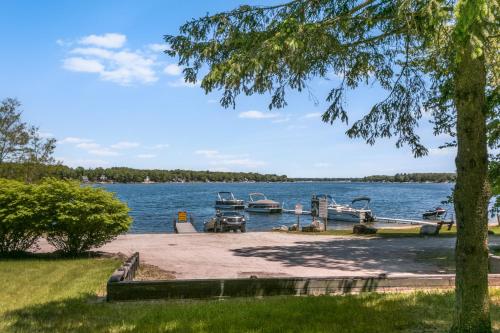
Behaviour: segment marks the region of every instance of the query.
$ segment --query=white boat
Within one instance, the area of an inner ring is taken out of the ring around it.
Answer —
[[[215,206],[216,209],[225,209],[236,210],[243,209],[245,208],[244,201],[239,199],[235,198],[232,192],[218,192],[216,201]]]
[[[249,195],[250,199],[247,205],[247,211],[251,212],[260,213],[282,213],[282,205],[278,202],[271,200],[267,199],[265,195],[261,193],[252,193]]]
[[[354,222],[358,223],[363,222],[372,222],[374,218],[373,219],[372,211],[369,206],[371,199],[368,197],[359,197],[352,200],[351,205],[344,205],[336,203],[332,197],[328,195],[319,195],[318,198],[325,197],[331,201],[328,204],[328,220],[342,221],[347,222]],[[359,208],[353,207],[353,205],[358,202],[365,203]]]

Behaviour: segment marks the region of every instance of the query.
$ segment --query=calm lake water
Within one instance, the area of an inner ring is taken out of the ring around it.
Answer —
[[[176,183],[154,184],[115,184],[97,185],[115,193],[122,200],[128,203],[134,221],[130,230],[131,233],[156,233],[173,232],[172,221],[178,210],[185,210],[191,213],[195,219],[195,226],[199,231],[203,230],[203,223],[215,214],[214,205],[218,191],[232,191],[237,198],[248,200],[248,194],[254,192],[263,192],[268,198],[284,203],[286,209],[293,209],[296,203],[301,203],[305,210],[310,210],[310,203],[312,194],[330,194],[339,203],[345,204],[350,203],[353,198],[359,196],[368,196],[372,199],[371,206],[375,216],[414,219],[420,219],[422,212],[439,205],[450,195],[453,184],[383,183],[348,183],[326,182],[299,182],[295,183],[188,183],[180,184]],[[296,217],[291,214],[279,214],[269,215],[245,213],[247,217],[247,231],[265,231],[280,225],[290,225],[296,222]],[[344,222],[329,222],[329,228],[350,228],[352,224]],[[310,222],[311,216],[301,216],[301,223]]]

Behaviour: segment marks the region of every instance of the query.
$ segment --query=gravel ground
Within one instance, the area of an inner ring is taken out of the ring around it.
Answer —
[[[191,234],[130,234],[121,236],[98,250],[113,253],[122,253],[129,255],[136,251],[140,253],[141,262],[156,266],[178,279],[201,278],[231,278],[256,276],[260,277],[273,276],[319,277],[332,276],[376,276],[381,274],[394,275],[411,275],[445,273],[442,267],[432,260],[421,260],[425,255],[434,251],[453,250],[455,238],[412,238],[367,238],[351,236],[328,236],[291,234],[275,232],[250,232],[248,233],[234,233],[212,234],[205,233]],[[52,251],[51,246],[41,241],[41,251]],[[500,237],[491,237],[490,243],[500,245]]]

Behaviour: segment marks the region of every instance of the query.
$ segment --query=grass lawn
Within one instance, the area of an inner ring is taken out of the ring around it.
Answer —
[[[364,237],[384,237],[389,238],[412,237],[420,237],[419,232],[421,227],[410,227],[406,228],[382,228],[378,229],[377,233],[373,235],[358,235]],[[329,230],[325,232],[304,232],[301,234],[320,235],[330,235],[339,236],[354,235],[351,228],[346,230]],[[443,226],[438,236],[425,236],[428,237],[456,237],[456,226],[453,226],[450,231],[446,226]],[[488,228],[495,236],[500,236],[500,226],[496,226]]]
[[[261,299],[228,299],[220,301],[196,301],[105,303],[97,296],[103,296],[106,279],[118,264],[117,260],[109,259],[32,259],[0,260],[0,332],[7,332],[364,332],[445,332],[452,317],[453,293],[366,294],[361,296],[315,297],[276,297]],[[491,290],[493,324],[496,332],[500,332],[500,289]]]

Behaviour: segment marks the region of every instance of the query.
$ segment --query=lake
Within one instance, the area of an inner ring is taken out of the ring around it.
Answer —
[[[195,226],[199,231],[203,230],[203,223],[215,214],[214,205],[218,191],[232,191],[237,198],[248,200],[248,194],[254,192],[263,192],[268,198],[284,203],[286,209],[293,209],[296,203],[301,203],[305,210],[310,210],[310,203],[312,194],[331,194],[337,203],[348,204],[355,197],[368,195],[372,200],[370,205],[375,216],[404,218],[409,219],[421,219],[421,214],[426,210],[440,205],[451,193],[453,184],[445,183],[436,184],[418,183],[350,183],[328,182],[296,182],[294,183],[181,183],[137,184],[113,184],[95,185],[116,193],[117,197],[126,202],[131,210],[130,214],[134,220],[129,233],[156,233],[173,232],[172,221],[178,211],[185,210],[192,214],[195,219]],[[290,225],[296,222],[296,217],[292,214],[277,214],[269,215],[244,213],[247,217],[247,231],[269,231],[273,226]],[[339,222],[329,222],[329,228],[351,228],[353,223]],[[307,223],[311,221],[311,216],[301,216],[301,223]],[[452,208],[444,206],[451,212]]]

